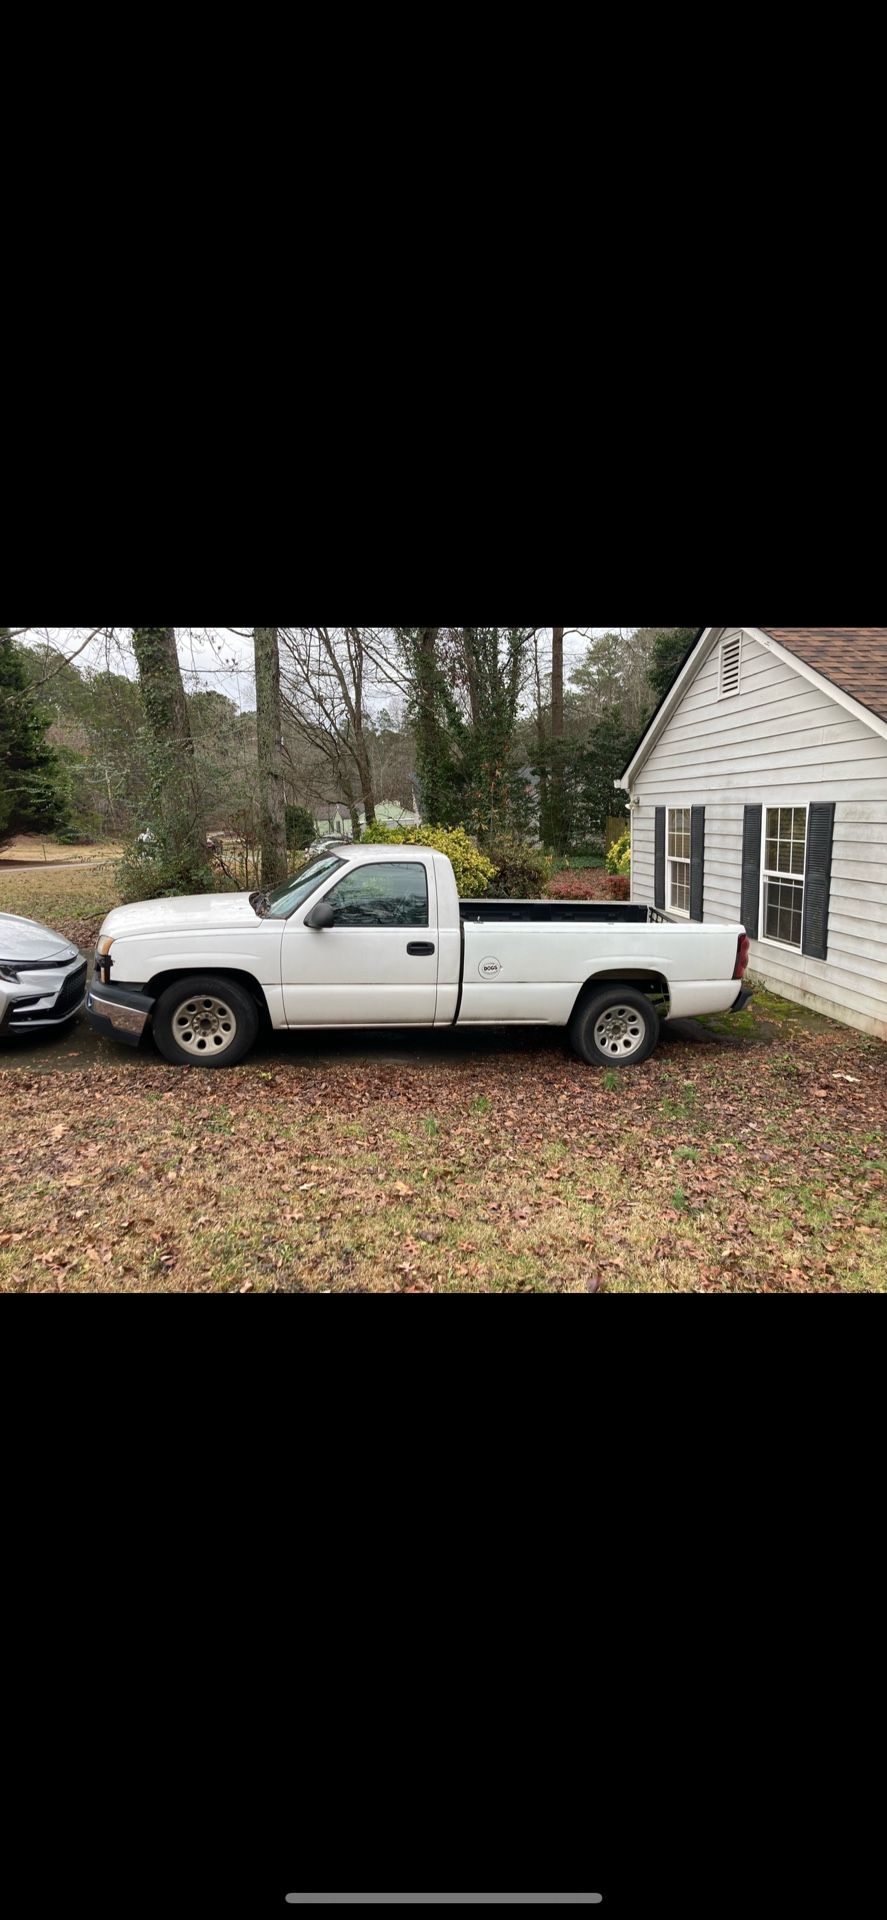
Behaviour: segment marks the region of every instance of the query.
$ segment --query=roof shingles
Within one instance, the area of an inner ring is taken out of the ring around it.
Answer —
[[[887,629],[759,629],[843,690],[883,720],[887,721]]]

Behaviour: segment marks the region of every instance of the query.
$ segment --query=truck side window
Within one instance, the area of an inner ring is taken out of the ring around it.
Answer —
[[[337,927],[369,928],[374,927],[426,927],[429,923],[427,874],[424,866],[418,863],[382,863],[356,868],[327,894],[326,898],[335,911]]]

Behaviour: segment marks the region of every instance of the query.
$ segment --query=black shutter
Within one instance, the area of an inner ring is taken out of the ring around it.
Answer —
[[[703,921],[704,889],[704,864],[705,810],[704,806],[693,806],[691,812],[691,861],[690,884],[690,919],[697,921]]]
[[[834,803],[812,803],[809,809],[802,947],[804,955],[823,960],[827,959],[830,886],[835,808]]]
[[[666,832],[666,808],[655,808],[655,858],[654,881],[654,904],[657,909],[664,910],[665,904],[665,854]]]
[[[759,912],[762,828],[762,807],[747,805],[744,810],[744,828],[743,833],[741,919],[747,933],[751,939],[757,939],[759,934]]]

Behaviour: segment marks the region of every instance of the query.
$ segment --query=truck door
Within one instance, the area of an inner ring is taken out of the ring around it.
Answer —
[[[282,944],[282,983],[285,1016],[288,1026],[434,1024],[438,973],[437,905],[433,867],[418,861],[361,862],[321,897],[334,913],[334,924],[320,931],[303,924],[302,914],[287,923]],[[305,911],[309,914],[317,903],[316,896]]]

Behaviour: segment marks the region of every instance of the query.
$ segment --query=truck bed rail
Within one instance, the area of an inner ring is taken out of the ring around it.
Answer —
[[[555,924],[575,923],[592,925],[613,924],[644,924],[664,921],[666,916],[655,909],[639,903],[619,902],[587,902],[579,901],[494,899],[462,900],[458,903],[462,921],[492,924],[507,922]]]

